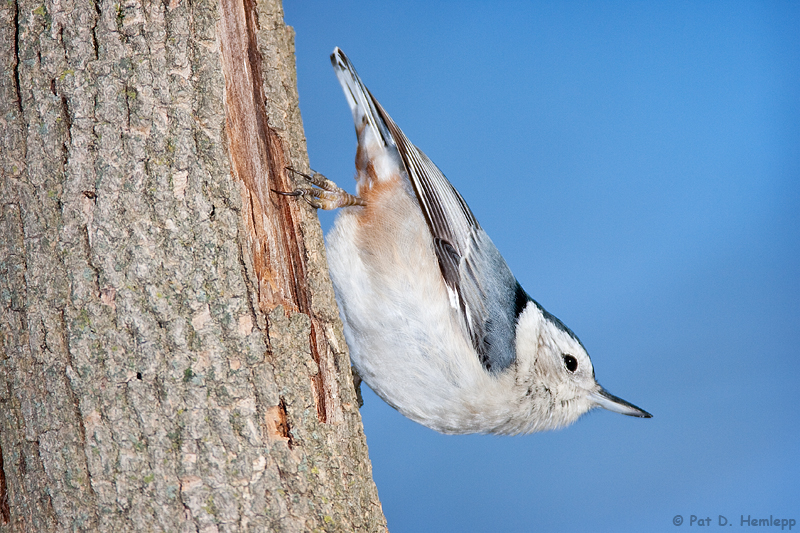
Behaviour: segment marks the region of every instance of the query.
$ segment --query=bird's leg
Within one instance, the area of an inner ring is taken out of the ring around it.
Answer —
[[[296,175],[300,176],[304,179],[299,180],[295,190],[290,192],[272,190],[273,192],[288,196],[301,196],[313,207],[318,209],[331,210],[342,207],[353,206],[362,206],[366,205],[364,200],[356,196],[349,194],[323,175],[317,172],[310,175],[300,172],[290,167],[286,168]]]

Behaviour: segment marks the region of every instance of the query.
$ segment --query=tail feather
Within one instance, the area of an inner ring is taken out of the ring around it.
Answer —
[[[379,114],[372,96],[361,80],[352,64],[344,53],[337,47],[330,56],[333,67],[344,92],[352,113],[360,144],[368,144],[371,136],[387,147],[395,147],[395,143],[387,125]],[[366,132],[362,133],[364,128],[368,128]]]

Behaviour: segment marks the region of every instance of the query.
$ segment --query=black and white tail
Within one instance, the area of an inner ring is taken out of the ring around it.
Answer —
[[[373,140],[378,141],[384,146],[394,148],[396,144],[388,127],[378,110],[374,99],[359,77],[355,69],[345,54],[337,46],[330,57],[334,70],[344,92],[351,110],[359,141],[363,145],[369,145]],[[367,131],[363,131],[366,126]]]

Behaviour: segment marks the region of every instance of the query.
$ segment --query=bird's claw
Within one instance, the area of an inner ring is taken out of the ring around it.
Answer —
[[[366,205],[363,199],[350,194],[338,187],[335,183],[316,171],[311,175],[298,171],[288,166],[286,169],[303,178],[300,184],[297,183],[295,191],[279,191],[272,189],[275,193],[286,196],[302,196],[305,201],[314,208],[328,210],[350,206],[362,206]]]

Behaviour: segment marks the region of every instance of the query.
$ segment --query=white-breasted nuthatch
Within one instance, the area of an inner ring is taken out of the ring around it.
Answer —
[[[307,188],[301,193],[313,206],[328,209],[343,207],[327,239],[328,261],[353,365],[370,388],[404,415],[439,432],[454,434],[478,432],[504,434],[530,433],[569,425],[595,406],[631,416],[650,417],[649,413],[605,391],[596,381],[590,357],[575,334],[525,292],[456,189],[426,155],[412,144],[363,84],[345,54],[336,47],[330,58],[353,114],[358,140],[356,159],[357,196],[351,196],[317,173],[310,180],[320,188]]]

